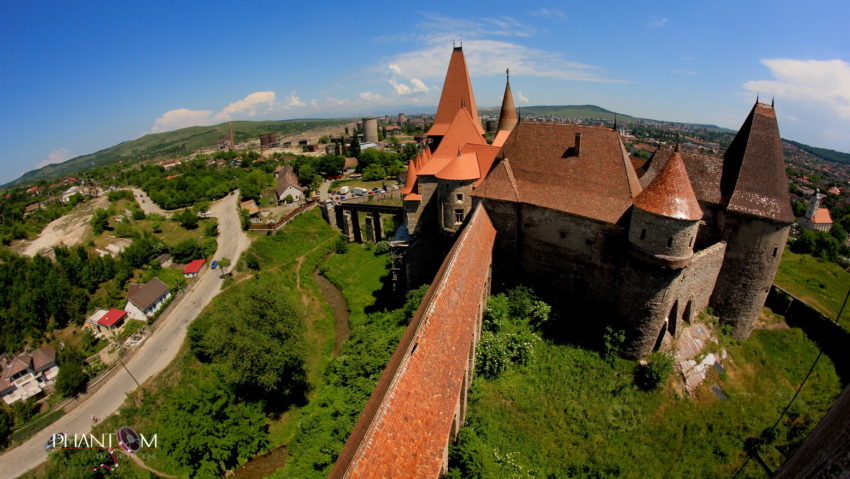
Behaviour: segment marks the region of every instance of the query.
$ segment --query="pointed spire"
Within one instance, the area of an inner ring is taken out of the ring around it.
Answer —
[[[505,130],[509,131],[513,129],[518,122],[518,114],[513,99],[509,81],[509,67],[506,71],[506,85],[501,108],[497,130]]]
[[[483,136],[484,130],[480,126],[480,121],[468,71],[462,49],[455,47],[451,56],[434,122],[427,136],[442,136],[455,117],[458,109],[466,109],[472,119],[478,126],[479,131]]]
[[[771,108],[774,108],[774,103],[775,97],[772,97],[771,100]]]
[[[613,128],[616,132],[617,128],[617,114],[615,111],[614,116],[614,124]]]
[[[675,151],[653,181],[635,198],[633,204],[637,207],[654,214],[676,219],[690,221],[696,221],[702,218],[703,214],[692,187],[687,171],[680,153]]]
[[[679,152],[679,135],[677,132],[675,147],[674,151],[677,152]]]

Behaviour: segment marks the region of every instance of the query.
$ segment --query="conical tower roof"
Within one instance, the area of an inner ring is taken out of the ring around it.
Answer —
[[[720,185],[722,201],[728,210],[766,218],[785,223],[794,222],[794,216],[789,203],[784,159],[775,111],[772,106],[756,102],[747,118],[725,153]]]
[[[459,109],[466,109],[482,136],[484,131],[481,125],[468,72],[462,47],[454,47],[446,75],[434,123],[427,135],[432,136],[440,136],[445,134],[455,117]]]
[[[680,220],[693,221],[699,220],[704,216],[696,198],[680,153],[676,151],[656,177],[634,200],[633,204],[637,207],[654,214]]]
[[[506,86],[500,113],[497,131],[505,130],[509,131],[513,129],[516,125],[518,121],[518,117],[512,95],[509,79],[509,71],[506,71],[507,78],[506,81]]]

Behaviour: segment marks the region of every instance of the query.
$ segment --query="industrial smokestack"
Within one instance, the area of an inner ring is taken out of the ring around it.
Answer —
[[[575,156],[579,156],[580,154],[582,133],[578,132],[575,135],[575,146],[574,148],[575,152]]]

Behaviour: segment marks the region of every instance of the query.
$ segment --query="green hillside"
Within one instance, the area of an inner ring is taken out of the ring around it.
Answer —
[[[77,173],[87,169],[113,164],[124,161],[136,161],[187,154],[202,148],[214,146],[221,136],[229,135],[229,123],[223,123],[218,125],[190,127],[162,133],[149,134],[135,140],[127,141],[94,153],[73,158],[62,163],[49,165],[26,173],[16,180],[2,186],[6,188],[33,183],[43,179],[48,180]],[[274,133],[281,135],[294,135],[311,129],[344,124],[348,119],[321,119],[315,120],[257,121],[232,121],[235,142],[258,138],[259,134]]]
[[[800,148],[809,153],[826,161],[846,164],[850,164],[850,153],[846,153],[824,148],[815,147],[789,140],[784,140]]]
[[[610,111],[595,105],[566,105],[564,106],[534,106],[522,107],[519,109],[522,116],[549,116],[565,118],[600,119],[613,121],[615,117],[615,112]],[[616,113],[617,119],[625,121],[636,120],[636,118],[624,114]]]

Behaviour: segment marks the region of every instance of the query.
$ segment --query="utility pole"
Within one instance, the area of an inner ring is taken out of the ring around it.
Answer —
[[[123,347],[118,339],[115,334],[115,331],[110,327],[109,329],[115,341],[116,346],[119,351],[118,358],[119,363],[120,363],[128,374],[138,387],[141,386],[137,379],[133,375],[127,367],[123,360],[121,356],[124,351]]]

